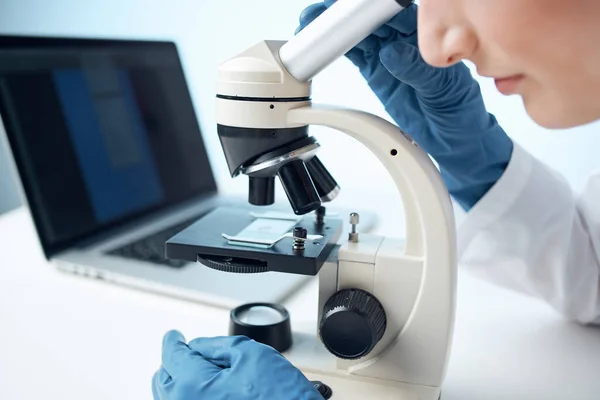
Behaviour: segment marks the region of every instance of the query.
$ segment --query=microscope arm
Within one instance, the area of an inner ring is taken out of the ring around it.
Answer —
[[[426,251],[425,244],[429,240],[424,237],[423,225],[428,221],[421,221],[420,216],[426,216],[431,226],[438,226],[443,220],[448,223],[440,242],[446,241],[448,236],[453,236],[454,225],[452,208],[448,193],[438,171],[430,159],[415,143],[396,126],[379,117],[366,112],[333,106],[313,104],[305,107],[294,108],[288,111],[287,116],[289,125],[319,125],[335,129],[344,133],[359,141],[375,154],[390,174],[396,185],[403,204],[406,223],[406,256],[423,257]],[[435,212],[427,208],[439,207]]]
[[[396,240],[385,239],[380,246],[371,271],[365,266],[354,270],[350,268],[346,270],[341,249],[338,271],[338,279],[343,279],[343,274],[355,274],[349,280],[356,282],[374,281],[370,289],[384,306],[388,315],[388,331],[370,356],[346,368],[354,374],[417,383],[428,386],[439,386],[443,381],[450,351],[454,317],[456,280],[455,223],[450,198],[438,171],[428,156],[394,125],[379,117],[360,111],[324,106],[310,105],[289,110],[287,116],[289,125],[301,124],[326,126],[345,133],[359,141],[375,154],[390,174],[399,191],[404,209],[407,229],[405,246]],[[413,288],[406,282],[405,269],[407,265],[418,266],[421,272],[416,298],[408,299],[402,288]],[[350,254],[363,251],[360,239],[358,243],[347,244]],[[407,305],[397,302],[411,303],[410,312],[404,314],[399,310]]]

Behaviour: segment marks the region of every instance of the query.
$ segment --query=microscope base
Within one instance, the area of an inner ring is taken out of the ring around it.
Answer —
[[[400,382],[359,375],[360,371],[353,373],[346,369],[339,369],[338,364],[338,359],[329,353],[322,345],[309,325],[301,322],[296,322],[296,329],[293,333],[294,345],[283,354],[292,364],[302,371],[309,380],[321,382],[329,387],[333,393],[331,399],[358,400],[370,399],[385,400],[440,400],[441,387],[419,385],[419,384]]]
[[[332,400],[338,399],[357,400],[371,399],[386,400],[439,400],[441,392],[439,388],[421,386],[391,382],[374,379],[370,379],[348,375],[343,375],[316,373],[305,371],[301,370],[309,380],[322,382],[331,388],[332,392]]]

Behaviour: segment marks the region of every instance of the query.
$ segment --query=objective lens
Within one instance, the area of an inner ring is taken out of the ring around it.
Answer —
[[[313,182],[322,202],[327,202],[331,201],[339,194],[340,190],[338,184],[319,159],[315,156],[308,161],[306,165]]]
[[[319,195],[309,174],[303,161],[301,160],[295,160],[284,165],[279,169],[278,174],[285,191],[295,214],[300,215],[304,215],[317,209],[321,204]]]
[[[248,199],[250,204],[260,206],[266,206],[274,204],[275,194],[275,178],[273,177],[264,178],[250,177],[249,180],[249,197]]]

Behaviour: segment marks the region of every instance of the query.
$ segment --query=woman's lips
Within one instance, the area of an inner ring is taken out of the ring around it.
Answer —
[[[521,75],[510,76],[512,77],[500,78],[495,78],[495,84],[497,88],[501,93],[505,95],[509,95],[517,93],[519,87],[524,77]]]

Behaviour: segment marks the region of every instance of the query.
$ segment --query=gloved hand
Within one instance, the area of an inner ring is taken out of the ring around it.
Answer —
[[[166,334],[163,340],[162,357],[162,366],[154,376],[152,386],[154,400],[219,400],[223,399],[234,400],[272,400],[276,399],[297,400],[323,400],[323,398],[308,379],[279,353],[270,347],[240,336],[232,337],[202,338],[194,339],[187,345],[182,334],[176,331],[171,331]]]
[[[417,28],[417,6],[413,5],[402,11],[346,54],[347,58],[355,64],[396,124],[417,142],[437,163],[449,192],[462,207],[468,210],[488,191],[504,172],[512,153],[513,143],[498,124],[494,116],[487,112],[481,94],[479,86],[466,65],[459,63],[447,68],[434,68],[423,60],[418,49]],[[301,14],[298,33],[336,1],[326,0],[308,7]]]

